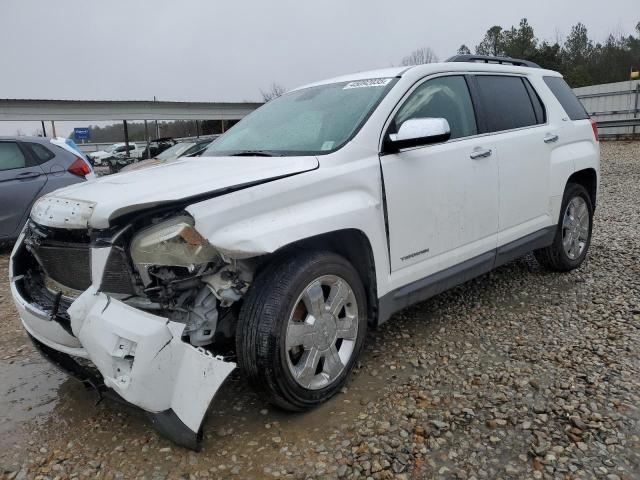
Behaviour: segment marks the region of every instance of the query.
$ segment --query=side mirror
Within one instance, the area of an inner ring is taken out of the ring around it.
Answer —
[[[447,120],[443,118],[413,118],[405,121],[400,127],[398,133],[388,135],[388,139],[385,142],[385,151],[393,153],[398,152],[400,149],[425,145],[447,141],[451,136],[450,127]]]

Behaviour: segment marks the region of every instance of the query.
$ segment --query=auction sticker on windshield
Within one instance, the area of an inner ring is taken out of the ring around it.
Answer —
[[[350,82],[342,88],[344,89],[359,88],[368,87],[372,87],[385,86],[393,79],[389,78],[376,78],[374,79],[368,79]]]

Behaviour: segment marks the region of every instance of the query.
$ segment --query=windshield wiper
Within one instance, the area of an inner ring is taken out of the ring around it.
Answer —
[[[230,154],[230,156],[259,156],[264,157],[283,156],[277,153],[265,150],[243,150]]]

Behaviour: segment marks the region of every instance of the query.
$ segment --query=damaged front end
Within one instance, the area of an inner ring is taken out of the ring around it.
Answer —
[[[254,268],[250,260],[235,261],[218,252],[194,229],[194,219],[185,212],[164,212],[132,219],[127,224],[106,230],[72,229],[29,221],[13,252],[10,271],[12,293],[25,328],[43,352],[73,374],[98,387],[111,390],[124,400],[149,412],[156,428],[176,443],[196,450],[200,446],[202,421],[216,392],[235,366],[233,352],[237,304],[251,284]],[[91,376],[86,367],[100,373]]]

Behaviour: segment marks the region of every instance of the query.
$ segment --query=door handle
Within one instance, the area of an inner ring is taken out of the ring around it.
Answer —
[[[492,155],[492,150],[490,149],[476,149],[470,154],[470,158],[475,160],[477,159],[484,158],[488,157]]]
[[[545,135],[544,139],[543,139],[545,143],[552,143],[558,141],[559,137],[557,134],[556,134],[549,133]]]
[[[15,178],[20,180],[27,179],[35,178],[40,176],[40,173],[31,171],[33,172],[24,172],[20,174],[16,175],[16,177]]]

